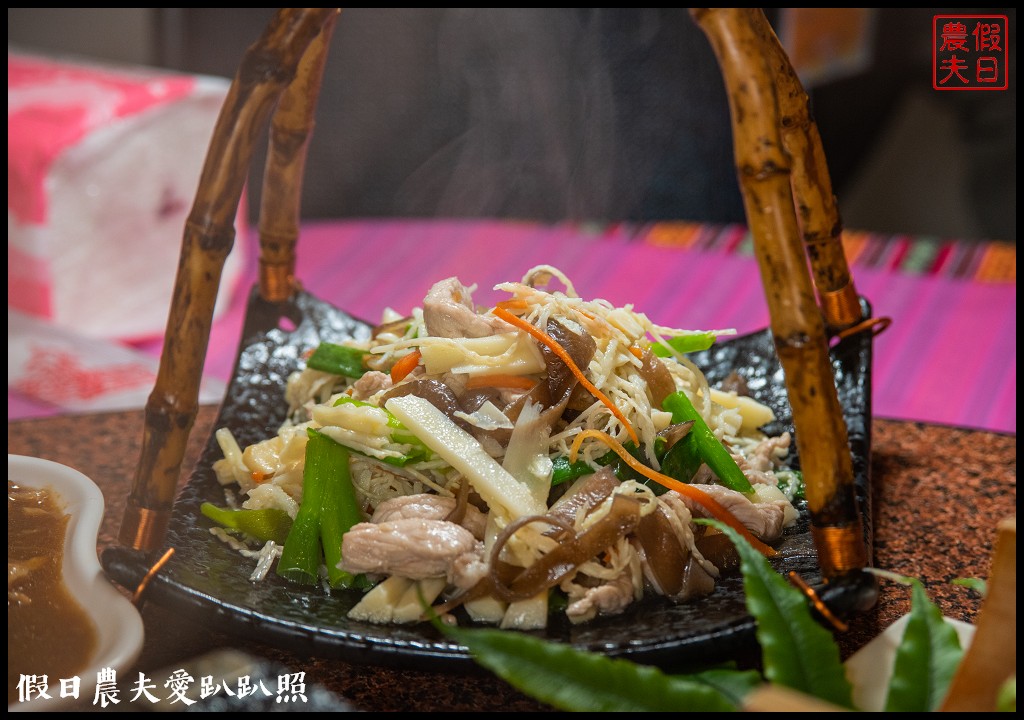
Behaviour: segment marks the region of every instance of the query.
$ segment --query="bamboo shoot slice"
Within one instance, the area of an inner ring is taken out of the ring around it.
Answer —
[[[521,516],[544,513],[546,505],[537,502],[526,485],[518,480],[486,453],[478,441],[459,427],[448,417],[425,399],[410,395],[389,399],[385,406],[403,425],[435,453],[467,478],[471,485],[491,509],[513,520]]]

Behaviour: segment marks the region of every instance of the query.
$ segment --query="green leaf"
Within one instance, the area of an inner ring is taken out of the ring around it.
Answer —
[[[567,645],[549,642],[523,634],[500,630],[442,627],[443,631],[468,648],[477,661],[514,687],[530,696],[561,710],[598,712],[691,711],[711,712],[736,710],[734,703],[709,680],[696,680],[681,676],[666,675],[656,668],[579,650]],[[714,676],[720,686],[735,687]]]
[[[983,597],[987,594],[987,584],[985,580],[980,578],[967,577],[965,578],[957,578],[952,581],[952,584],[967,587]]]
[[[997,698],[997,711],[1002,712],[1016,712],[1016,677],[1014,673],[1000,688]]]
[[[709,669],[686,677],[714,688],[720,692],[736,705],[740,706],[747,694],[765,682],[760,673],[754,670],[741,671],[734,669]]]
[[[813,619],[806,598],[773,569],[766,559],[732,528],[718,521],[701,520],[728,535],[737,548],[741,561],[747,607],[757,622],[757,637],[761,646],[765,677],[771,682],[782,685],[846,708],[852,708],[852,689],[840,659],[838,647],[830,633]]]
[[[902,642],[897,650],[885,711],[929,712],[937,709],[944,697],[963,653],[954,627],[945,622],[939,609],[929,599],[922,584],[912,579],[912,607]]]

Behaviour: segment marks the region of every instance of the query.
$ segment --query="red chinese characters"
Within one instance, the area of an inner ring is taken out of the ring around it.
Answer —
[[[933,19],[933,88],[937,90],[1004,90],[1008,87],[1007,16],[999,15],[935,15]]]

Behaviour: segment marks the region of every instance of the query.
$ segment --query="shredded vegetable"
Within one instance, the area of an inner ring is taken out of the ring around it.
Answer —
[[[552,338],[537,328],[499,307],[494,309],[494,314],[498,317],[526,332],[547,347],[559,357],[582,385],[603,403],[609,410],[622,424],[633,441],[639,445],[639,438],[633,427],[623,414],[605,394],[596,388],[593,384],[577,366],[567,352]]]
[[[216,433],[224,458],[215,464],[218,479],[241,499],[243,511],[203,511],[230,530],[216,528],[217,535],[247,557],[258,557],[257,582],[272,565],[289,582],[371,590],[346,612],[360,622],[403,623],[420,621],[419,595],[478,621],[506,628],[541,629],[554,612],[577,624],[621,612],[645,595],[661,595],[669,602],[688,602],[714,592],[719,577],[736,566],[699,520],[709,515],[728,525],[766,556],[794,519],[792,471],[784,466],[790,436],[769,437],[761,430],[775,416],[755,399],[711,388],[702,370],[682,354],[729,331],[695,331],[659,326],[632,306],[579,297],[571,281],[556,268],[538,265],[517,281],[494,286],[505,297],[485,308],[473,301],[476,289],[451,276],[432,285],[420,305],[404,313],[388,310],[366,340],[324,344],[287,381],[288,414],[277,434],[242,448],[226,427]]]
[[[390,376],[393,383],[399,383],[411,373],[420,362],[422,356],[418,349],[405,356],[395,363],[390,372]]]
[[[606,444],[635,471],[666,487],[694,500],[704,507],[717,519],[725,523],[737,531],[760,552],[767,557],[772,557],[777,554],[775,550],[754,537],[746,527],[712,497],[700,490],[655,471],[639,462],[617,441],[605,433],[594,430],[584,430],[577,437],[573,444],[569,460],[574,461],[580,445],[587,437],[597,438]]]
[[[753,488],[727,450],[714,436],[707,424],[684,393],[679,392],[669,395],[663,402],[664,409],[672,413],[672,423],[694,422],[691,432],[670,451],[669,455],[689,453],[705,463],[726,487],[744,493],[753,493]]]

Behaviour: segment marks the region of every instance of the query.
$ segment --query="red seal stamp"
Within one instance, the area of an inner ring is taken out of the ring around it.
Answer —
[[[1006,15],[934,15],[933,20],[933,89],[938,90],[1005,90],[1008,86],[1008,21]]]

